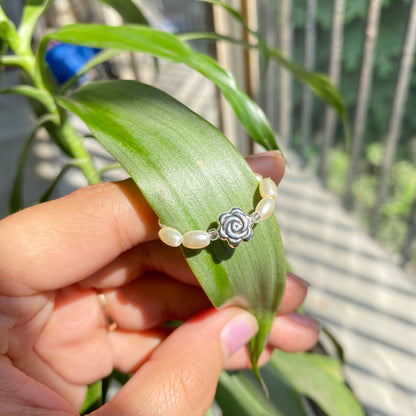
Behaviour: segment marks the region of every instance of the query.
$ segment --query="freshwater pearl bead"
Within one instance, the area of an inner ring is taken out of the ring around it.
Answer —
[[[176,229],[172,227],[169,227],[165,226],[160,229],[158,234],[160,239],[166,244],[173,247],[177,247],[181,245],[182,243],[183,237],[181,233]]]
[[[255,176],[258,182],[260,182],[263,178],[263,176],[262,175],[258,173],[254,173]]]
[[[267,198],[264,198],[258,203],[256,207],[255,212],[258,213],[262,221],[267,219],[268,218],[273,214],[275,206],[275,201],[274,199],[270,197],[265,197]]]
[[[208,246],[210,244],[211,240],[209,233],[205,231],[199,230],[193,230],[195,231],[190,231],[184,234],[183,237],[182,244],[186,247],[192,249],[201,249]]]
[[[254,211],[250,214],[246,214],[239,208],[234,208],[228,213],[224,213],[219,216],[219,227],[208,230],[208,232],[200,230],[189,231],[183,234],[173,227],[165,226],[159,219],[159,225],[161,228],[159,231],[159,238],[166,244],[173,247],[183,246],[190,249],[202,249],[208,246],[211,242],[219,238],[228,240],[229,244],[234,248],[239,245],[240,241],[248,241],[252,236],[254,225],[269,218],[274,212],[277,195],[277,186],[271,178],[263,178],[261,174],[254,173],[259,184],[258,191],[262,199],[258,203]],[[235,239],[238,244],[231,243],[231,236],[239,229],[242,217],[247,224],[247,228],[244,235]],[[227,224],[230,224],[231,229],[224,234],[225,226],[224,217],[227,216]],[[237,215],[234,211],[238,211]],[[223,238],[225,234],[227,238]]]
[[[277,187],[273,180],[270,178],[265,178],[260,181],[259,188],[259,192],[262,198],[271,197],[271,198],[276,199],[277,195]]]

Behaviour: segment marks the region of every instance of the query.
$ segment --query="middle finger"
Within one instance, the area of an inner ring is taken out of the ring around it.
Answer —
[[[128,330],[141,330],[150,328],[160,325],[169,320],[186,320],[201,311],[212,306],[206,295],[199,286],[191,285],[175,280],[163,273],[151,271],[121,287],[104,290],[110,312],[113,318],[121,328]],[[280,316],[294,311],[303,303],[307,293],[307,283],[293,274],[288,274],[286,288],[278,313]]]

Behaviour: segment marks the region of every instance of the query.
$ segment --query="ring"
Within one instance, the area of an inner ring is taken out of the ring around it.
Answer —
[[[109,331],[113,331],[117,328],[117,324],[111,315],[109,311],[108,304],[105,295],[102,293],[97,293],[98,297],[99,300],[103,310],[105,317],[107,321]]]
[[[249,241],[253,238],[254,232],[254,227],[258,222],[266,220],[273,214],[275,207],[275,202],[277,195],[277,186],[271,178],[263,178],[260,174],[255,174],[259,184],[258,190],[261,197],[254,210],[249,214],[244,212],[239,207],[234,207],[228,212],[220,214],[217,221],[219,227],[210,229],[208,231],[200,230],[196,230],[188,231],[183,234],[174,227],[167,226],[159,220],[160,229],[158,234],[161,241],[170,246],[175,247],[182,245],[187,248],[194,249],[201,249],[206,247],[213,241],[219,239],[227,242],[231,248],[236,248],[243,242]]]

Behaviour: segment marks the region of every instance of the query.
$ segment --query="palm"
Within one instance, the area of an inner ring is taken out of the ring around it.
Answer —
[[[96,296],[91,290],[81,291],[74,288],[67,288],[56,291],[52,291],[19,299],[13,298],[4,298],[4,304],[15,313],[12,318],[15,323],[9,333],[9,347],[7,355],[17,367],[29,375],[58,391],[68,400],[73,403],[82,403],[86,387],[90,383],[108,374],[112,367],[112,359],[111,348],[102,314],[96,302]],[[9,307],[14,303],[13,308]]]
[[[68,402],[77,409],[81,407],[88,384],[109,374],[114,367],[126,372],[134,372],[147,362],[111,402],[113,407],[128,403],[131,407],[170,402],[171,386],[177,386],[179,395],[186,386],[203,394],[203,400],[196,396],[196,406],[202,409],[209,404],[217,382],[223,358],[218,342],[220,329],[237,313],[232,307],[199,315],[194,320],[185,324],[166,339],[167,333],[159,324],[171,319],[186,320],[211,305],[178,250],[157,241],[157,219],[131,180],[115,184],[109,183],[83,189],[66,197],[24,210],[0,222],[0,353],[0,399],[9,404],[8,414],[55,415],[57,409],[73,416],[75,408],[68,408]],[[269,346],[293,351],[306,349],[315,342],[318,335],[316,328],[304,326],[282,316],[270,335]],[[289,278],[280,313],[284,314],[295,310],[302,302],[306,294],[306,286]],[[283,173],[283,159],[264,158],[255,170],[278,181]],[[117,330],[110,332],[96,291],[104,291],[112,315],[118,325]],[[225,362],[228,368],[243,368],[248,362],[246,352],[241,349]],[[211,387],[201,390],[199,382],[193,385],[191,381],[200,380],[202,368],[208,378],[203,381]],[[188,405],[184,402],[178,402],[178,409]],[[188,373],[192,368],[199,368],[196,373]],[[177,383],[178,376],[187,382]],[[51,409],[53,413],[45,413],[44,409]]]

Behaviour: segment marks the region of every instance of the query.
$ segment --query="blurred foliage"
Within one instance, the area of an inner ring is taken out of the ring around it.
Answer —
[[[343,195],[346,189],[346,180],[348,172],[349,164],[349,159],[345,153],[339,150],[335,150],[331,152],[329,162],[329,170],[330,174],[328,178],[328,184],[329,188],[335,191],[339,195]]]
[[[364,143],[364,150],[358,169],[358,176],[353,188],[353,194],[356,200],[355,211],[367,227],[369,225],[376,197],[378,179],[384,151],[383,144],[384,137],[387,132],[408,19],[411,5],[409,0],[384,0],[382,9],[376,50],[374,71]],[[382,219],[377,237],[394,252],[399,252],[404,242],[408,226],[412,202],[416,196],[416,118],[413,113],[416,106],[416,68],[414,70],[403,121],[403,127],[395,162],[390,177],[388,199],[381,209]],[[355,107],[358,92],[368,6],[369,1],[355,0],[348,0],[346,4],[341,82],[340,87],[351,121],[354,121]],[[333,5],[333,0],[321,0],[317,2],[316,21],[316,70],[324,73],[328,71],[331,36]],[[340,150],[342,146],[338,146],[332,152],[330,159],[328,186],[341,196],[345,193],[349,164],[349,156]],[[306,12],[306,1],[293,3],[294,41],[294,57],[297,62],[302,62],[304,51]],[[314,121],[315,141],[307,153],[310,158],[309,162],[313,167],[319,164],[320,131],[323,121],[322,115],[323,105],[314,100]],[[300,126],[301,87],[296,85],[295,104],[295,125]],[[342,145],[343,137],[339,129],[337,136],[337,144]],[[416,265],[416,243],[414,243],[412,260]]]
[[[381,221],[378,234],[379,240],[394,253],[398,253],[403,245],[407,234],[409,218],[413,202],[416,196],[416,163],[406,160],[396,161],[392,168],[389,184],[389,197],[381,209]],[[380,143],[373,143],[367,147],[365,153],[367,170],[358,177],[353,186],[353,193],[355,200],[355,212],[367,227],[369,227],[375,202],[378,183],[377,174],[381,165],[384,146]],[[345,193],[349,163],[349,157],[341,148],[336,148],[330,153],[328,187],[341,196]],[[416,265],[416,247],[414,248],[411,261]]]
[[[396,86],[396,80],[411,3],[407,0],[396,0],[394,1],[384,1],[381,18],[376,51],[373,83],[369,106],[368,120],[366,131],[366,144],[382,140],[387,128],[394,93]],[[342,71],[340,89],[352,121],[353,119],[359,84],[361,62],[367,15],[368,1],[356,0],[348,0],[345,13],[345,20]],[[320,0],[317,6],[316,21],[317,25],[316,70],[324,73],[328,72],[332,18],[333,0]],[[411,89],[404,118],[400,154],[404,159],[409,154],[410,138],[416,133],[416,118],[413,111],[416,106],[416,70],[414,72]],[[305,2],[294,2],[293,10],[294,34],[294,48],[295,60],[302,62],[304,51],[304,31],[306,15],[306,9]],[[322,107],[316,102],[315,109],[315,122],[318,126],[321,121]],[[295,105],[300,106],[300,93],[296,95],[299,99]],[[342,140],[342,135],[338,134],[339,140]],[[295,115],[301,112],[295,111]]]

